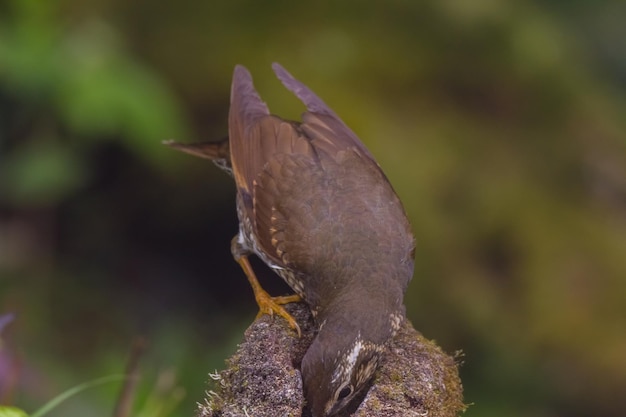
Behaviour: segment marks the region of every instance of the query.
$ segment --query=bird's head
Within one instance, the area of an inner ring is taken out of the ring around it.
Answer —
[[[303,358],[301,369],[305,396],[313,417],[333,417],[346,408],[359,393],[367,386],[378,366],[380,356],[383,350],[383,344],[377,344],[371,341],[363,339],[359,333],[353,334],[331,334],[331,329],[323,328],[313,342]]]

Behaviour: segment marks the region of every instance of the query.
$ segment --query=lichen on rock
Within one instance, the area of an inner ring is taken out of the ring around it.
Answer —
[[[300,363],[314,336],[315,326],[307,306],[301,302],[285,306],[300,325],[303,337],[299,338],[283,319],[262,316],[249,327],[237,351],[227,362],[227,369],[211,375],[214,386],[199,409],[199,417],[290,417],[309,416],[302,390],[302,382],[299,370]],[[389,344],[371,387],[351,415],[357,417],[403,417],[418,416],[441,417],[456,417],[465,409],[457,364],[453,358],[445,353],[433,342],[425,339],[406,319],[399,332]]]

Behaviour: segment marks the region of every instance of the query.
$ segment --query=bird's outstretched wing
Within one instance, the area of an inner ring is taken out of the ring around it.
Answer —
[[[302,116],[301,128],[316,149],[327,152],[330,156],[342,150],[353,148],[364,157],[368,158],[374,165],[378,166],[373,157],[356,135],[339,117],[333,110],[308,87],[294,77],[278,63],[273,63],[272,67],[276,75],[286,88],[292,92],[303,102],[307,110]]]

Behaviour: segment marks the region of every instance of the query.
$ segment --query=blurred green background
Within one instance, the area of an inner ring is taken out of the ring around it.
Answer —
[[[210,163],[168,150],[159,142],[172,137],[186,142],[225,136],[232,66],[246,64],[273,112],[296,119],[304,108],[271,74],[270,63],[277,60],[319,94],[359,135],[379,161],[405,204],[418,242],[415,275],[406,298],[408,315],[417,328],[449,352],[464,351],[463,380],[469,417],[626,416],[626,24],[626,3],[619,0],[579,1],[485,0],[296,2],[244,0],[221,1],[11,0],[0,3],[0,314],[15,312],[16,320],[3,330],[0,354],[0,401],[31,411],[68,388],[99,377],[123,372],[132,340],[140,335],[148,339],[133,416],[190,416],[203,396],[208,371],[221,368],[257,312],[252,293],[228,249],[237,228],[232,181]],[[111,416],[120,386],[111,384],[79,394],[49,416]],[[264,281],[275,295],[286,291],[278,279],[268,275]]]

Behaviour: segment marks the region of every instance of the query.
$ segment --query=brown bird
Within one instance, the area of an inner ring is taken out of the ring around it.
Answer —
[[[377,367],[386,343],[397,331],[404,317],[403,295],[412,276],[415,243],[405,212],[395,192],[378,164],[357,137],[321,99],[277,63],[272,66],[279,80],[304,103],[307,110],[302,116],[302,122],[289,121],[271,114],[254,87],[250,73],[242,66],[235,67],[232,84],[228,139],[220,142],[192,144],[167,143],[179,150],[209,159],[233,175],[236,183],[239,232],[232,241],[232,253],[245,272],[253,288],[261,313],[277,314],[287,319],[291,326],[299,332],[299,326],[280,304],[304,299],[312,309],[319,330],[302,361],[301,368],[305,397],[314,417],[334,416],[348,406],[357,394],[367,386]],[[248,261],[250,254],[255,254],[287,282],[298,295],[272,298],[260,286]]]

